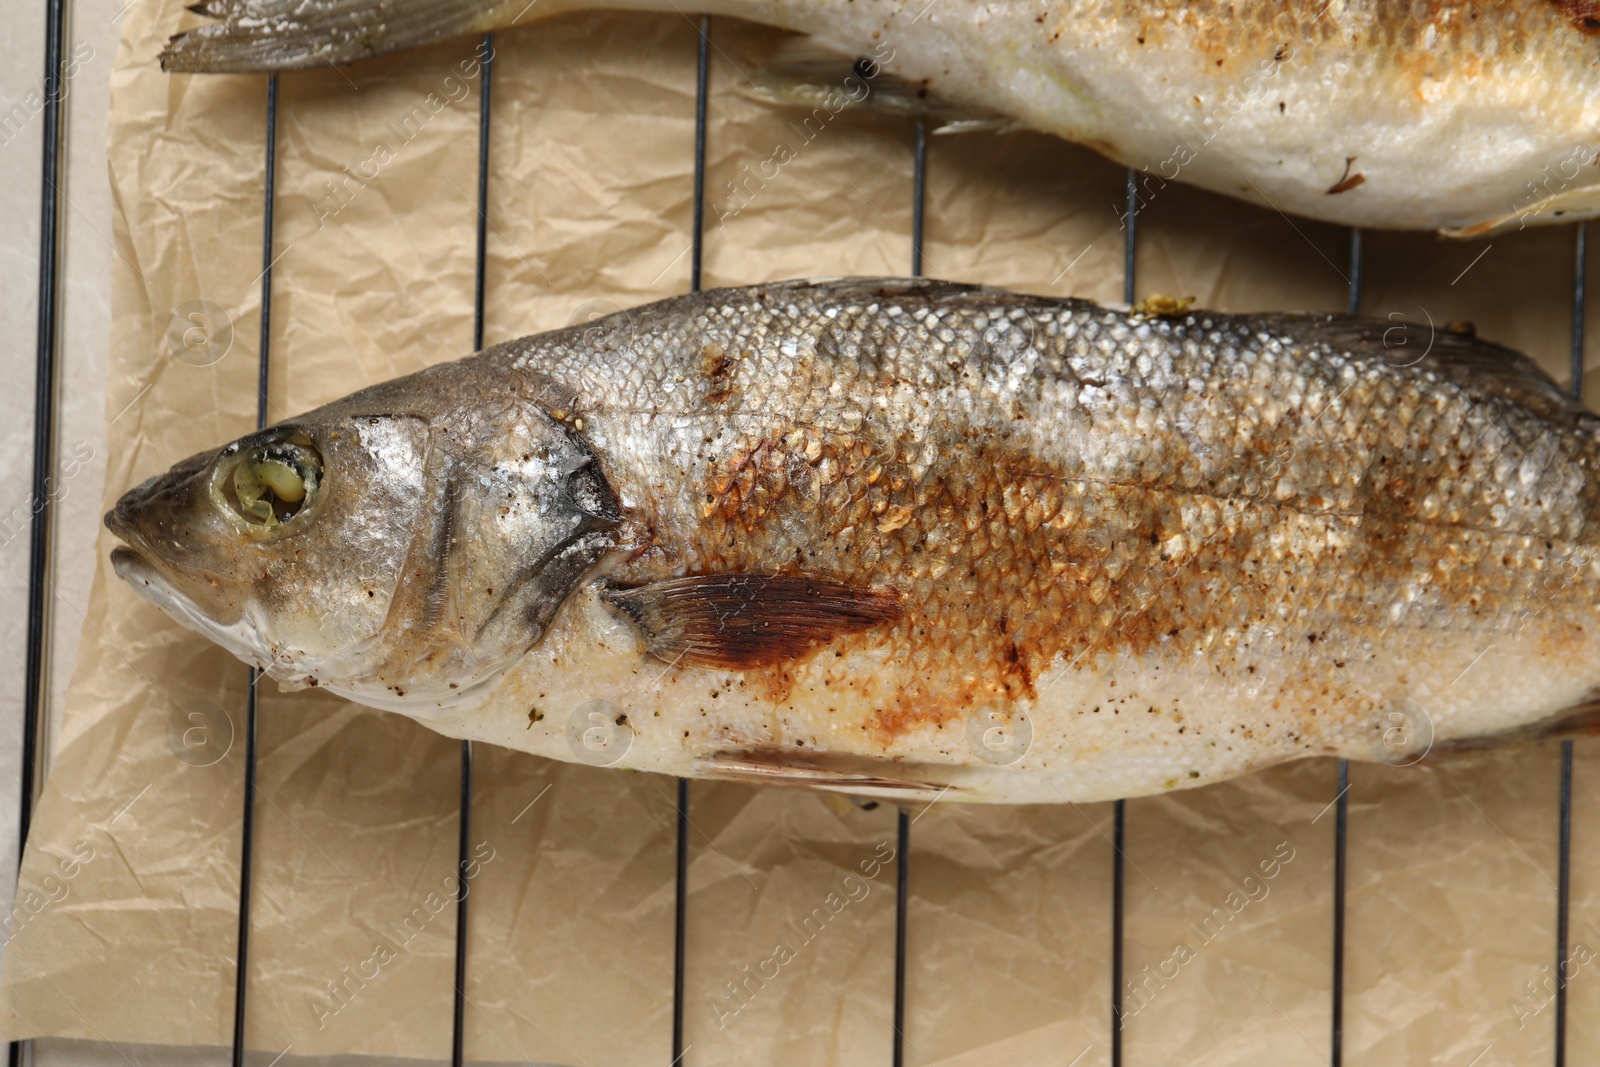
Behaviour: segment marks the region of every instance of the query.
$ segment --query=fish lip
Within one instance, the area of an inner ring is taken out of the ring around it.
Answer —
[[[126,499],[126,495],[110,510],[103,515],[103,524],[112,535],[129,545],[136,543],[138,539],[132,526],[122,514],[123,510],[123,503]]]
[[[124,495],[113,509],[104,514],[103,523],[109,532],[124,544],[113,547],[111,554],[111,561],[119,577],[128,578],[124,571],[142,567],[141,578],[150,574],[160,575],[160,568],[148,539],[126,515],[124,505],[132,494]]]
[[[182,603],[193,608],[192,602],[174,584],[151,558],[134,548],[125,545],[115,547],[110,554],[110,562],[117,577],[140,592],[145,598],[159,602],[165,600]]]
[[[131,517],[133,509],[146,503],[171,477],[170,472],[153,476],[124,492],[109,511],[105,513],[102,520],[105,527],[120,540],[130,545],[145,546],[145,539]]]
[[[133,586],[153,585],[170,595],[177,593],[172,585],[149,558],[134,548],[124,545],[114,547],[110,555],[110,561],[117,577]]]
[[[155,600],[171,602],[182,610],[204,617],[219,626],[232,625],[238,618],[226,619],[216,618],[183,589],[169,567],[161,564],[156,556],[135,546],[119,545],[110,552],[110,561],[117,577],[138,589],[144,587],[155,591]],[[181,568],[176,568],[179,574],[183,573]]]
[[[198,633],[224,648],[238,658],[260,669],[270,669],[269,656],[261,650],[248,616],[242,611],[231,621],[222,621],[206,611],[163,572],[159,565],[138,550],[125,546],[118,546],[111,551],[110,560],[117,576],[183,626]]]

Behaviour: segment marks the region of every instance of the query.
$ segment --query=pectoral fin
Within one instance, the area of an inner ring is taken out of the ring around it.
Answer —
[[[641,630],[649,653],[659,659],[688,666],[740,670],[762,667],[795,658],[821,643],[897,618],[900,613],[899,595],[827,579],[783,575],[725,574],[679,578],[605,593],[608,600],[624,611]]]

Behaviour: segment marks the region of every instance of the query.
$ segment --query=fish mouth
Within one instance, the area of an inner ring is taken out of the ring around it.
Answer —
[[[259,628],[249,611],[242,611],[232,622],[223,622],[213,617],[164,573],[156,563],[133,547],[117,546],[111,553],[110,560],[116,575],[175,621],[221,646],[241,660],[258,668],[267,668],[270,658],[265,652]]]
[[[178,561],[173,551],[182,547],[174,542],[163,544],[159,532],[165,524],[158,519],[152,521],[151,502],[170,494],[177,484],[189,480],[202,465],[196,456],[165,473],[159,474],[126,491],[103,517],[105,529],[124,544],[114,547],[109,557],[116,575],[179,619],[227,615],[229,620],[215,625],[226,625],[237,621],[238,611],[218,610],[221,605],[214,603],[204,606],[206,585],[216,586],[216,577],[204,569]],[[199,596],[189,590],[201,589]]]
[[[109,557],[115,574],[148,599],[193,628],[199,629],[190,619],[207,618],[196,603],[179,589],[175,583],[148,557],[136,549],[123,545],[113,549]]]
[[[107,529],[124,544],[114,547],[110,555],[110,561],[117,576],[154,601],[159,596],[165,598],[180,598],[189,602],[191,611],[199,611],[198,606],[178,588],[176,583],[157,562],[147,540],[129,520],[124,507],[134,493],[130,492],[124,495],[115,508],[104,515],[103,522]]]
[[[135,550],[125,545],[119,545],[112,550],[110,558],[114,570],[118,577],[132,584],[137,584],[155,578],[159,579],[159,575],[151,564]]]
[[[126,513],[126,505],[132,492],[123,494],[114,507],[103,516],[103,524],[112,534],[120,540],[127,543],[134,543],[137,539],[135,532],[128,520]]]

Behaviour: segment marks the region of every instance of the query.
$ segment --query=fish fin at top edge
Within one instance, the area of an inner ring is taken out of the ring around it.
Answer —
[[[1533,199],[1519,209],[1468,226],[1440,229],[1440,235],[1451,238],[1468,239],[1519,231],[1530,225],[1547,225],[1580,221],[1600,214],[1600,184],[1564,190],[1551,196]]]
[[[1394,366],[1419,365],[1438,371],[1465,391],[1476,402],[1497,398],[1524,408],[1549,421],[1567,425],[1596,417],[1581,403],[1573,398],[1532,360],[1518,352],[1446,326],[1325,314],[1283,313],[1239,316],[1187,308],[1174,318],[1234,319],[1253,328],[1277,329],[1303,343],[1324,343],[1332,348],[1379,357]],[[985,287],[922,279],[848,277],[799,280],[750,287],[760,294],[780,298],[798,290],[824,291],[837,302],[899,300],[941,307],[975,304],[1045,310],[1072,307],[1109,313],[1113,310],[1070,298],[1043,297]]]
[[[704,777],[755,784],[782,785],[825,790],[867,797],[888,797],[931,801],[946,793],[960,793],[959,787],[930,779],[937,768],[907,766],[884,762],[869,766],[866,760],[831,759],[825,755],[803,756],[793,753],[756,749],[716,752],[698,761],[697,768]],[[926,776],[918,776],[919,771],[933,772]]]
[[[623,610],[642,631],[649,654],[668,663],[717,669],[746,670],[782,662],[803,654],[816,645],[848,633],[858,632],[900,616],[899,595],[822,578],[792,575],[718,574],[678,578],[635,587],[607,589],[606,599]]]
[[[940,307],[956,307],[971,303],[991,310],[997,307],[1046,310],[1067,307],[1110,310],[1080,299],[1045,296],[1016,292],[995,287],[920,277],[829,276],[787,280],[735,288],[728,292],[753,293],[762,300],[779,300],[792,294],[807,293],[841,303],[858,302],[872,304],[888,301]],[[668,299],[701,300],[718,290],[703,290],[698,294]]]
[[[1341,316],[1275,315],[1267,318],[1313,341],[1320,341],[1355,352],[1379,353],[1385,361],[1397,366],[1420,366],[1438,371],[1465,391],[1476,403],[1495,398],[1520,406],[1545,419],[1566,425],[1594,416],[1545,373],[1534,361],[1516,351],[1440,325],[1352,318]]]
[[[1600,694],[1590,699],[1540,721],[1486,734],[1454,739],[1434,744],[1427,753],[1428,759],[1493,750],[1504,747],[1547,740],[1600,736]]]
[[[217,20],[179,33],[170,38],[159,59],[166,72],[235,73],[295,70],[343,64],[463,34],[495,28],[496,16],[509,0],[319,0],[289,4],[279,0],[200,0],[188,9]]]
[[[747,97],[776,107],[823,113],[813,130],[811,115],[792,128],[810,138],[846,109],[858,107],[885,114],[903,115],[927,120],[933,133],[957,133],[983,131],[1010,132],[1025,127],[1015,120],[986,109],[959,104],[930,91],[927,86],[887,71],[873,55],[850,56],[834,50],[804,35],[783,36],[776,43],[747,41],[737,49],[744,78],[737,90]]]

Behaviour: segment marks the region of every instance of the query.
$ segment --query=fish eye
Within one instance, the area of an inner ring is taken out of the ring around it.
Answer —
[[[290,521],[312,502],[322,481],[322,460],[308,440],[298,440],[302,435],[295,438],[257,446],[237,453],[230,474],[222,479],[223,496],[237,513],[250,525],[271,528]]]

